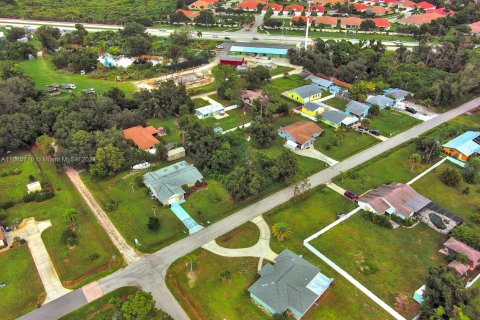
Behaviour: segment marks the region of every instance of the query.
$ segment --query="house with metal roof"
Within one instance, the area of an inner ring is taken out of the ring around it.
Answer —
[[[224,115],[225,113],[225,107],[220,104],[212,104],[210,105],[195,109],[195,113],[196,115],[199,119],[203,119],[211,117],[218,115]]]
[[[199,170],[185,161],[179,162],[155,171],[146,173],[143,177],[143,181],[153,196],[159,200],[164,205],[169,205],[180,202],[184,199],[185,190],[183,190],[182,186],[186,185],[190,187],[195,185],[196,182],[203,180],[203,177]]]
[[[243,46],[233,45],[230,49],[230,54],[253,55],[262,55],[274,57],[287,57],[288,52],[287,48],[262,47],[252,46]]]
[[[345,113],[348,115],[354,116],[358,118],[364,118],[368,116],[368,111],[369,113],[370,106],[359,102],[357,101],[351,100],[346,106]]]
[[[326,109],[326,107],[320,104],[313,102],[306,102],[302,107],[302,113],[306,114],[306,115],[314,117],[318,115],[323,113]]]
[[[423,209],[432,202],[431,201],[418,193],[409,185],[401,183],[391,183],[389,184],[385,184],[377,188],[372,190],[361,196],[358,202],[359,206],[364,210],[380,214],[384,214],[395,215],[403,219],[409,218]]]
[[[344,112],[334,109],[323,111],[321,121],[337,129],[338,128],[342,126],[344,127],[348,127],[358,122],[359,120],[357,117],[348,115]]]
[[[267,264],[259,271],[260,277],[248,290],[252,299],[272,314],[281,314],[288,310],[298,319],[304,316],[317,300],[322,296],[332,283],[333,279],[329,278],[320,272],[319,268],[313,265],[291,251],[285,248],[277,257],[274,264]]]
[[[285,92],[288,98],[292,99],[293,100],[302,104],[316,100],[320,99],[322,97],[322,93],[323,91],[318,85],[314,84],[310,84],[292,89]]]
[[[467,161],[471,157],[475,155],[480,155],[480,131],[468,131],[448,142],[442,146],[444,152],[462,161]]]
[[[411,95],[411,93],[407,91],[397,88],[393,89],[392,88],[384,90],[384,94],[385,96],[393,99],[397,102],[400,102],[404,100],[407,96]]]
[[[384,109],[388,107],[393,107],[395,104],[395,100],[392,99],[388,97],[381,95],[369,95],[365,101],[365,104],[372,106],[375,105],[379,106],[380,109]]]
[[[335,84],[331,81],[318,77],[314,75],[309,75],[306,79],[313,81],[311,82],[318,85],[325,91],[329,91],[330,87],[334,85]]]
[[[456,271],[461,276],[465,276],[469,271],[473,271],[476,267],[480,265],[480,252],[465,244],[457,240],[452,237],[450,237],[443,245],[442,251],[446,254],[462,254],[466,256],[468,260],[467,264],[456,260],[451,261],[448,266]]]
[[[323,133],[323,130],[317,125],[313,122],[304,120],[305,121],[300,121],[287,126],[281,127],[278,131],[278,135],[288,141],[292,141],[297,144],[297,148],[301,149],[305,149],[309,147],[314,144],[315,139]]]

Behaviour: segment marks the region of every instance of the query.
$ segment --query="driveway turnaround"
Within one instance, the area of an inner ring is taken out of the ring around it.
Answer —
[[[96,201],[81,179],[78,172],[71,168],[66,169],[66,173],[70,180],[92,211],[102,227],[105,231],[113,243],[122,255],[126,262],[129,263],[139,260],[143,255],[139,253],[127,243],[109,219],[107,215]]]
[[[46,293],[46,297],[44,304],[63,296],[71,291],[63,287],[45,246],[41,237],[41,233],[52,225],[49,220],[37,222],[34,218],[28,218],[23,221],[19,228],[9,233],[9,243],[16,237],[26,240]]]
[[[226,233],[288,201],[294,197],[293,185],[258,201],[242,209],[218,222],[211,225],[152,254],[132,263],[128,266],[98,281],[104,294],[121,287],[134,285],[152,293],[159,307],[166,311],[176,320],[184,320],[189,319],[185,312],[168,289],[164,280],[167,270],[171,263],[198,248],[212,241]],[[314,187],[327,183],[340,174],[356,167],[371,159],[408,141],[464,113],[477,108],[480,104],[480,98],[475,98],[460,106],[409,129],[389,139],[359,153],[337,164],[309,177],[310,184]],[[72,292],[48,304],[21,317],[22,320],[31,319],[39,320],[50,319],[56,319],[86,304],[87,300],[81,289]]]

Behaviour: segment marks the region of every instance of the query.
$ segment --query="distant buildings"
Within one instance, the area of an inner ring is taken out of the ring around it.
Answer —
[[[306,121],[300,121],[284,127],[278,128],[278,135],[288,141],[292,141],[296,144],[296,148],[301,149],[305,149],[309,147],[314,144],[315,139],[323,133],[323,130],[317,125],[313,122],[304,120]]]
[[[475,155],[480,155],[480,131],[468,131],[448,142],[442,146],[444,152],[462,161],[467,161],[471,157]]]
[[[398,23],[402,24],[411,25],[415,25],[419,26],[423,24],[428,24],[432,22],[434,20],[443,17],[444,15],[434,12],[430,13],[427,13],[405,17],[398,20]]]
[[[259,271],[260,277],[248,290],[252,299],[272,314],[281,314],[288,310],[298,319],[304,316],[307,312],[332,284],[333,280],[322,274],[318,268],[286,248],[279,254],[275,260],[275,264],[267,264]]]
[[[160,142],[153,136],[159,133],[159,131],[151,126],[146,127],[138,126],[128,128],[123,130],[123,136],[125,140],[130,140],[139,148],[148,152],[152,154],[156,154],[156,145]]]

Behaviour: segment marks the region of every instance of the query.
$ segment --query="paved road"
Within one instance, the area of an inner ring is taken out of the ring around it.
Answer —
[[[158,305],[169,313],[177,320],[185,320],[189,318],[166,286],[164,279],[169,265],[176,260],[243,224],[293,198],[293,187],[288,187],[259,201],[216,223],[207,227],[196,233],[152,254],[132,263],[128,266],[98,281],[103,293],[107,293],[117,288],[127,285],[136,285],[152,293],[156,300]],[[314,175],[309,178],[312,187],[327,183],[333,178],[341,173],[354,168],[369,160],[414,138],[457,116],[480,106],[480,96],[454,109],[416,126],[347,159]],[[41,308],[20,318],[24,320],[36,320],[55,319],[87,303],[83,291],[79,289],[47,304]]]
[[[202,38],[216,40],[221,40],[225,37],[230,37],[232,41],[243,42],[252,42],[255,35],[259,42],[282,44],[298,44],[302,41],[304,41],[305,36],[275,35],[261,34],[253,30],[247,31],[240,30],[236,31],[225,32],[211,31],[202,31]],[[12,25],[17,24],[24,26],[25,25],[31,26],[35,28],[41,25],[45,25],[56,26],[64,30],[73,30],[75,23],[65,22],[45,21],[18,19],[0,18],[0,24],[4,25],[8,24]],[[123,26],[113,25],[94,24],[84,23],[83,24],[86,30],[93,32],[109,30],[118,30]],[[148,28],[147,32],[153,35],[165,37],[169,36],[176,29],[166,29]],[[345,37],[328,37],[322,36],[323,39],[346,40],[356,43],[360,41],[357,39]],[[396,44],[392,41],[383,41],[382,43],[392,49],[398,48]],[[419,42],[403,42],[403,45],[408,47],[417,46]],[[311,37],[316,37],[313,33]]]

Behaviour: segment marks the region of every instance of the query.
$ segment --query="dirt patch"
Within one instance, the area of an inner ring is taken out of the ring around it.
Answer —
[[[187,306],[189,310],[189,315],[194,319],[203,320],[207,320],[207,319],[200,311],[197,307],[194,302],[181,288],[177,278],[175,276],[174,279],[174,285],[178,295],[180,295],[181,299],[179,300]]]
[[[194,272],[187,271],[189,272],[187,272],[188,286],[191,288],[195,287],[197,278]]]
[[[91,270],[87,273],[79,277],[72,280],[66,280],[62,281],[63,286],[68,289],[72,289],[76,288],[85,280],[109,268],[114,268],[118,265],[119,261],[115,260],[117,261],[110,261],[110,263],[106,263],[102,265],[95,269]]]

